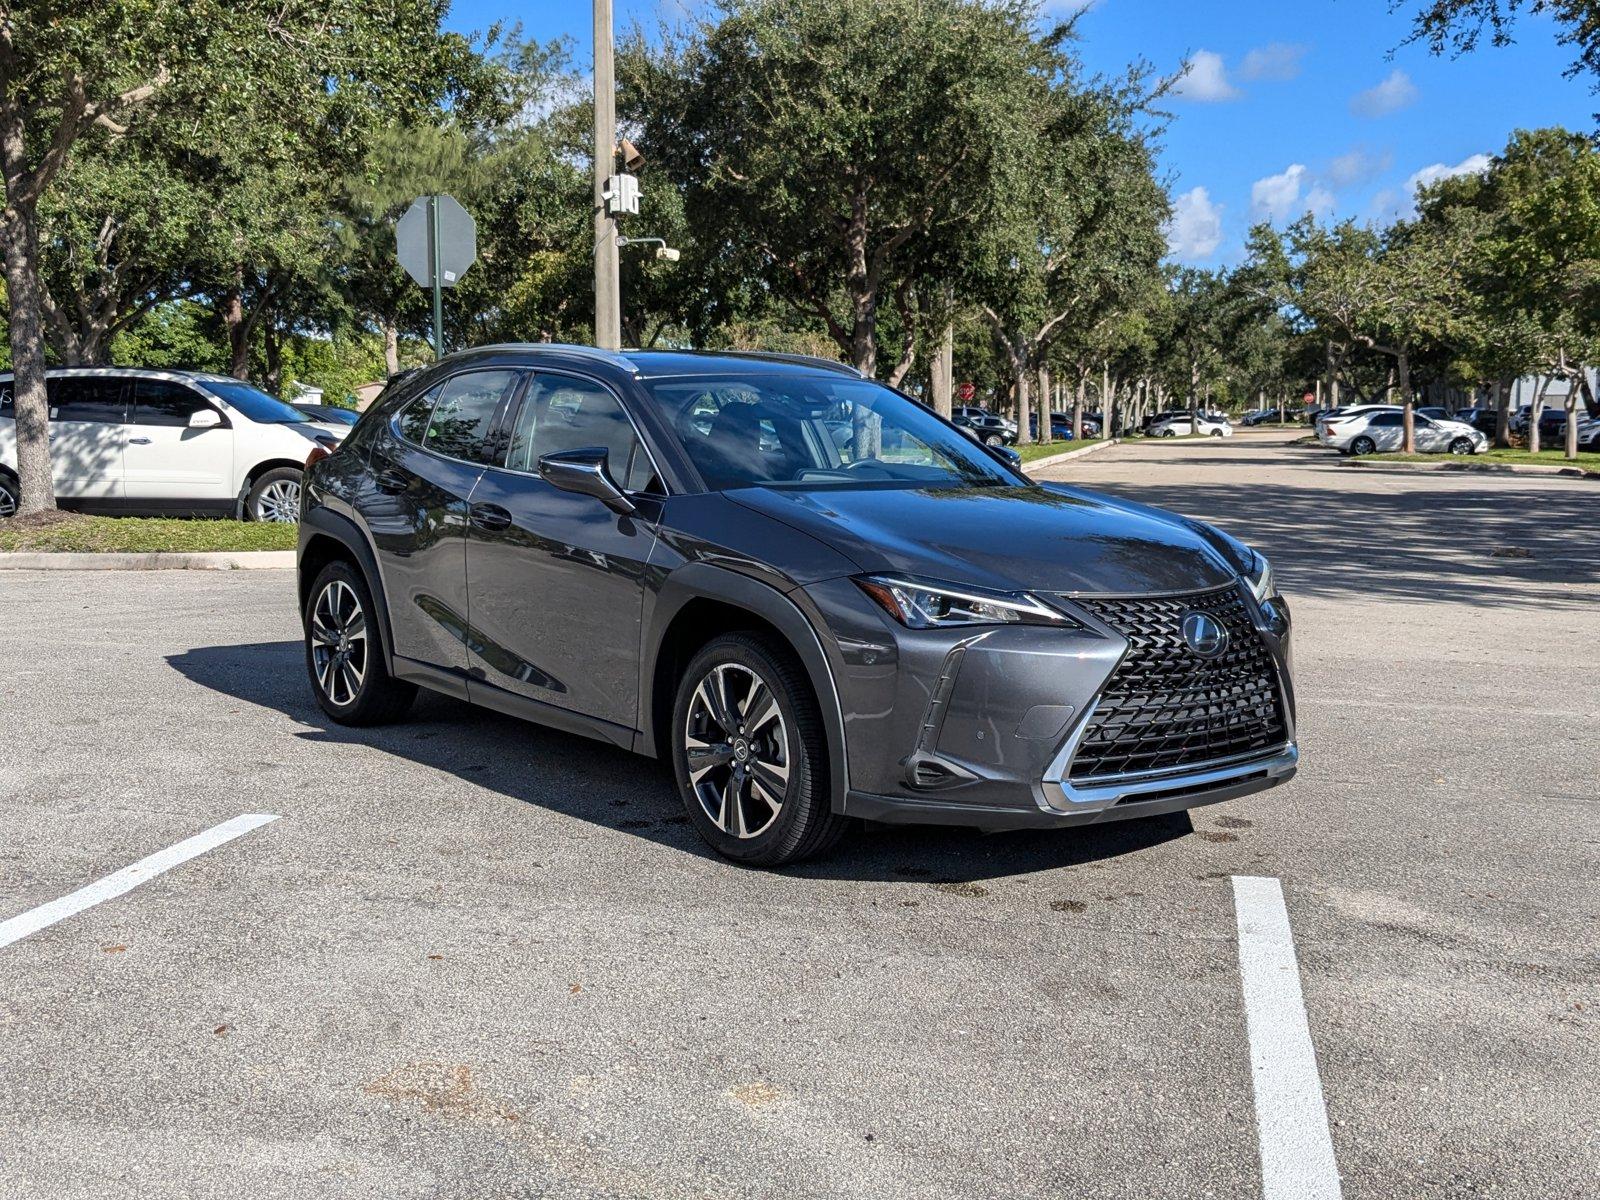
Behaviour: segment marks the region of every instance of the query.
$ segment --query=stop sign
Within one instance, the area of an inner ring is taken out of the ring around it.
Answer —
[[[976,392],[975,385],[971,382],[962,382],[958,388],[957,394],[960,401],[964,404],[969,403],[975,398]]]

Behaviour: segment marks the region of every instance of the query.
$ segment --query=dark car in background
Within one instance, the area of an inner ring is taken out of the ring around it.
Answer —
[[[980,442],[989,446],[1012,445],[1018,440],[1019,433],[1016,423],[980,406],[958,406],[953,409],[952,421],[955,425],[971,430]]]
[[[745,864],[778,865],[824,850],[854,818],[1000,829],[1083,825],[1180,810],[1274,787],[1297,769],[1289,612],[1261,555],[1202,522],[1060,484],[1038,484],[923,406],[836,363],[779,361],[755,355],[604,351],[518,344],[455,354],[386,391],[338,449],[309,464],[297,572],[309,680],[320,706],[337,723],[369,724],[401,718],[419,686],[669,761],[690,822],[715,850]]]

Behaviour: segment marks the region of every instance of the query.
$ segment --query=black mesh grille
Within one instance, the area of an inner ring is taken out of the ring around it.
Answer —
[[[1247,604],[1237,588],[1161,598],[1075,600],[1130,639],[1130,648],[1106,685],[1072,762],[1069,777],[1076,782],[1206,763],[1278,747],[1288,738],[1274,661],[1252,622]],[[1201,610],[1218,619],[1230,633],[1227,648],[1220,656],[1207,660],[1189,649],[1180,630],[1186,614]]]

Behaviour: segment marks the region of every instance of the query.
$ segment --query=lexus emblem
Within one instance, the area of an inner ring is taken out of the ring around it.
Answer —
[[[1220,656],[1228,647],[1229,635],[1225,625],[1206,612],[1194,611],[1186,614],[1181,623],[1181,631],[1185,642],[1191,651],[1202,658],[1214,658]]]

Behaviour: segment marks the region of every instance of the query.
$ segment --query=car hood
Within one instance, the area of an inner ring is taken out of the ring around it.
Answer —
[[[1249,549],[1216,529],[1164,511],[1058,485],[993,488],[870,488],[806,491],[752,487],[723,493],[727,498],[825,542],[871,573],[898,573],[1000,590],[1144,594],[1200,590],[1225,584],[1250,568]]]

